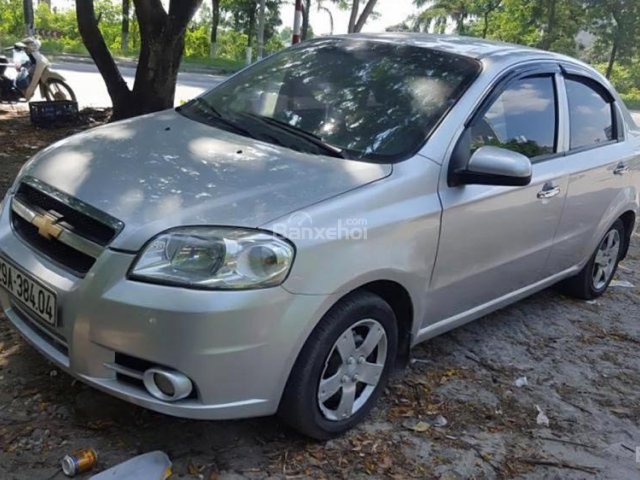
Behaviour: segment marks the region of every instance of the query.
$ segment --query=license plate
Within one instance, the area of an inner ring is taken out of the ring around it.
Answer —
[[[0,257],[0,285],[10,292],[13,296],[34,313],[37,318],[50,325],[57,326],[57,301],[55,293],[36,280],[30,275],[17,268],[7,261]]]

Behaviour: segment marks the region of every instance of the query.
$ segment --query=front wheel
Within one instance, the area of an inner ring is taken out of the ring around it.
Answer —
[[[614,276],[621,258],[626,237],[623,222],[618,219],[610,228],[604,236],[596,250],[582,271],[577,275],[564,281],[561,285],[563,291],[568,294],[574,297],[588,300],[596,298],[602,295],[606,290]]]
[[[337,303],[324,317],[307,340],[290,375],[279,409],[279,416],[293,428],[310,437],[317,439],[327,439],[340,434],[362,421],[374,405],[385,385],[396,356],[398,335],[395,315],[389,305],[377,295],[364,291],[353,294]]]
[[[47,101],[76,101],[76,96],[70,86],[65,82],[61,80],[57,79],[49,79],[44,86],[43,91],[45,97]]]

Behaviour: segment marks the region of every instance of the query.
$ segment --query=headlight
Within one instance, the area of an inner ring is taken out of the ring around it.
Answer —
[[[141,252],[130,273],[130,278],[150,282],[206,289],[249,289],[270,287],[281,284],[287,276],[294,257],[294,248],[288,241],[263,231],[243,229],[203,227],[189,227],[172,230],[155,237]]]

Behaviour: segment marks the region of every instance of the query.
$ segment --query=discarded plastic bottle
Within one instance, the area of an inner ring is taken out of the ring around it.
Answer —
[[[153,451],[130,459],[109,469],[92,476],[89,480],[165,480],[171,476],[171,471],[172,463],[168,456],[162,451]]]

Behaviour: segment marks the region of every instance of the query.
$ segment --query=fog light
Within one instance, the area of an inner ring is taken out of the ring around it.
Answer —
[[[156,373],[153,376],[154,382],[158,389],[165,395],[171,397],[175,396],[175,389],[170,381],[167,376]]]
[[[156,398],[165,401],[175,401],[186,398],[192,392],[193,388],[191,380],[183,374],[176,371],[155,367],[144,371],[143,380],[145,387],[150,394]]]

